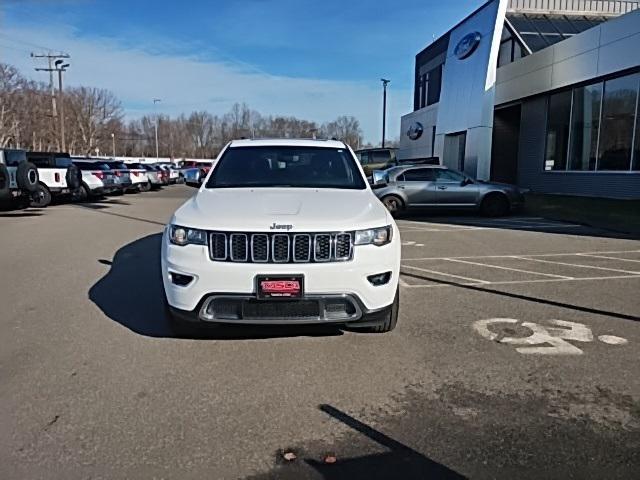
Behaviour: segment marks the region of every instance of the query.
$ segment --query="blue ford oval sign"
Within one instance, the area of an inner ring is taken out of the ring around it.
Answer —
[[[422,136],[424,129],[423,125],[419,122],[414,122],[410,127],[407,132],[407,136],[412,140],[416,140]]]
[[[463,37],[459,42],[455,48],[454,53],[458,59],[462,60],[467,58],[471,56],[476,50],[481,42],[482,36],[479,32],[472,32]]]

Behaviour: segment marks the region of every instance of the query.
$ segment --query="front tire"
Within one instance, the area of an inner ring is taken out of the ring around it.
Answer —
[[[482,202],[481,206],[481,210],[482,214],[488,217],[499,217],[507,215],[509,211],[510,206],[509,201],[505,195],[498,193],[492,193],[485,197]]]
[[[50,192],[46,186],[39,184],[35,192],[32,193],[31,196],[30,206],[36,208],[43,208],[49,206],[52,200],[52,197]]]
[[[385,206],[389,212],[394,218],[398,216],[403,212],[405,207],[404,203],[401,198],[395,195],[390,195],[383,197],[382,202]]]
[[[194,323],[181,319],[173,314],[173,313],[163,292],[164,304],[164,316],[166,320],[170,334],[177,338],[197,338],[200,331]]]
[[[396,328],[399,314],[399,305],[400,301],[399,288],[398,288],[395,295],[393,304],[381,311],[369,314],[362,320],[368,322],[378,322],[377,324],[364,330],[366,332],[379,334],[391,332]]]

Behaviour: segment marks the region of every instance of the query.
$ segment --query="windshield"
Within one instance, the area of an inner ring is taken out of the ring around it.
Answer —
[[[207,184],[207,188],[231,188],[254,187],[258,188],[281,187],[310,188],[365,189],[366,185],[352,156],[347,149],[307,147],[270,146],[266,147],[239,147],[227,149],[217,165]]]

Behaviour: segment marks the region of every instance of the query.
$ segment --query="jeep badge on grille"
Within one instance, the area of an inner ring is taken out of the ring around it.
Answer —
[[[290,231],[292,228],[293,230],[293,225],[287,224],[278,224],[274,222],[270,227],[271,230],[283,230]]]

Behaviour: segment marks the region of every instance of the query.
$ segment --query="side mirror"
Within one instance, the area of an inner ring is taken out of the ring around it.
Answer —
[[[389,185],[386,183],[376,183],[372,185],[371,184],[371,189],[374,190],[381,189],[386,187]]]
[[[470,179],[468,178],[465,178],[465,179],[461,181],[461,186],[464,186],[475,183]]]

